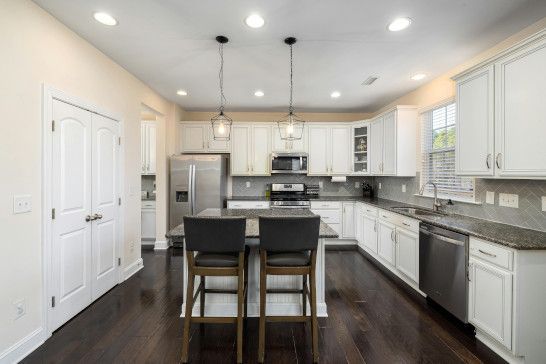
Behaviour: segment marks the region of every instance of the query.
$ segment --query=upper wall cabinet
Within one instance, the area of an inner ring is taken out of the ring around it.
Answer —
[[[277,125],[272,125],[272,152],[282,153],[283,152],[303,152],[307,151],[307,134],[305,128],[303,131],[302,139],[291,141],[282,140],[279,129]]]
[[[157,126],[155,121],[141,121],[141,174],[146,175],[154,175],[156,172],[156,148]]]
[[[179,149],[180,153],[229,153],[230,149],[230,141],[215,141],[210,122],[184,122],[179,124],[179,137],[180,147]]]
[[[245,123],[237,124],[233,123],[231,134],[232,143],[231,158],[230,164],[231,166],[231,175],[236,176],[266,176],[270,175],[271,133],[271,126],[268,124],[255,124]]]
[[[352,127],[352,171],[354,175],[366,175],[370,173],[369,166],[370,162],[369,157],[370,125],[366,122],[360,122]]]
[[[309,175],[329,176],[332,175],[350,175],[352,170],[351,165],[351,126],[343,124],[308,124],[308,138],[309,142],[308,151],[309,155],[308,172]]]
[[[417,115],[417,111],[416,107],[410,106],[398,106],[393,110],[389,111],[377,117],[371,121],[370,129],[371,133],[370,138],[370,170],[373,175],[402,176],[416,176],[416,165]]]
[[[462,175],[491,176],[502,178],[546,178],[546,154],[544,150],[544,137],[546,133],[546,104],[544,98],[546,88],[546,33],[536,35],[477,67],[458,75],[454,79],[457,83],[458,116],[457,151],[457,172]]]

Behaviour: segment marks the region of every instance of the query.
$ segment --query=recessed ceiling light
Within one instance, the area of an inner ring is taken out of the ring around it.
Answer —
[[[394,20],[388,25],[388,29],[393,32],[400,31],[409,27],[411,23],[411,19],[409,18],[404,17],[402,18],[398,18]]]
[[[264,96],[264,92],[260,90],[256,90],[258,91],[255,91],[254,95],[257,97],[262,97]]]
[[[103,12],[95,12],[93,16],[95,20],[105,25],[112,26],[114,26],[118,24],[117,20],[115,18],[108,14]]]
[[[184,90],[178,90],[177,93],[179,96],[187,96],[188,94],[188,92]]]
[[[336,91],[332,92],[330,96],[332,97],[330,98],[339,98],[341,95],[339,91]]]
[[[417,81],[424,79],[426,76],[427,75],[423,73],[420,73],[416,74],[412,76],[411,77],[412,80]]]
[[[246,18],[245,21],[246,25],[252,28],[260,28],[264,25],[265,21],[264,20],[260,15],[256,14],[252,14]]]

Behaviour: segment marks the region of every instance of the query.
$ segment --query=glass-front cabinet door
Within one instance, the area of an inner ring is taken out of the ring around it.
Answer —
[[[353,129],[352,147],[353,163],[353,174],[361,175],[362,174],[369,174],[369,134],[370,129],[368,123],[363,123],[354,126]]]

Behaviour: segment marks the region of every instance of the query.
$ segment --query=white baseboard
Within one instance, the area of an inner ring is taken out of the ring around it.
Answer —
[[[154,250],[167,250],[169,247],[168,241],[166,240],[156,240],[154,246]]]
[[[205,316],[216,317],[237,317],[237,307],[236,303],[214,303],[213,302],[205,304]],[[267,315],[274,316],[294,316],[301,315],[301,304],[297,303],[267,303],[266,310]],[[248,307],[248,317],[259,317],[259,304],[249,302]],[[328,317],[326,303],[317,303],[317,317]],[[194,306],[192,313],[193,316],[199,316],[200,308],[200,304],[198,300]],[[185,303],[183,303],[181,311],[181,317],[185,317]],[[310,307],[308,304],[307,313],[310,316]]]
[[[476,339],[477,339],[487,346],[494,352],[509,363],[512,364],[522,364],[525,362],[525,358],[515,356],[504,347],[495,340],[490,338],[487,334],[482,332],[476,327]]]
[[[44,330],[40,327],[5,350],[0,354],[0,363],[17,363],[23,359],[33,351],[45,342],[43,332],[44,334]]]
[[[126,280],[135,274],[143,268],[143,262],[142,258],[139,258],[124,269],[124,280]]]

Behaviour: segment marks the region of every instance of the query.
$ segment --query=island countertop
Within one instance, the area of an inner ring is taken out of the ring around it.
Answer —
[[[260,216],[269,217],[303,216],[313,216],[314,214],[308,209],[207,209],[198,214],[198,216],[211,217],[231,217],[238,216],[246,218],[246,238],[259,238],[259,226],[258,219]],[[184,231],[184,225],[180,224],[171,230],[166,234],[166,237],[174,242],[182,242],[185,234]],[[321,220],[319,234],[319,238],[329,238],[333,239],[338,238],[338,234],[330,227]]]

